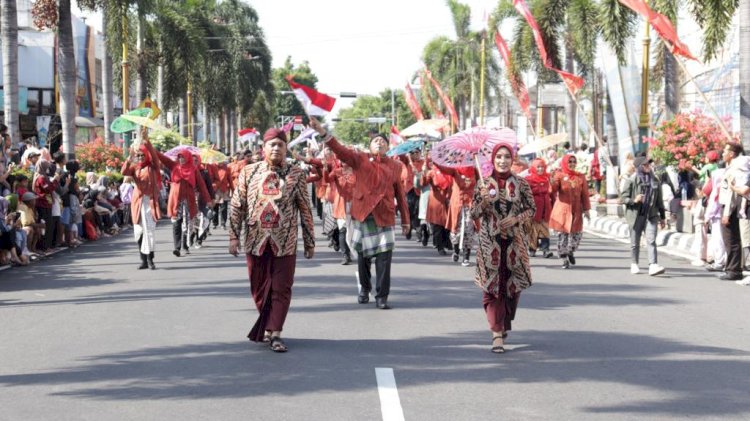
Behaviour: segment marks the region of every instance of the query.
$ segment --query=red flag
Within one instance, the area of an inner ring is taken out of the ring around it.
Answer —
[[[321,93],[312,88],[297,83],[293,81],[293,77],[289,74],[286,78],[295,95],[305,109],[308,115],[320,116],[324,116],[331,111],[335,104],[336,99],[327,95]]]
[[[530,105],[530,101],[527,89],[522,80],[515,75],[511,73],[512,65],[512,60],[510,55],[510,51],[505,41],[502,37],[499,32],[495,32],[495,43],[506,65],[506,72],[511,85],[512,90],[519,102],[522,109],[529,120],[531,120]]]
[[[454,126],[457,127],[459,122],[457,114],[452,102],[448,96],[443,92],[441,87],[437,81],[433,78],[430,71],[425,66],[425,73],[427,77],[430,81],[440,97],[446,107],[447,107],[453,121]]]
[[[667,17],[653,10],[642,0],[618,0],[624,5],[639,14],[645,17],[648,23],[652,25],[659,36],[670,44],[672,53],[693,60],[698,61],[691,53],[688,46],[680,40],[672,23]]]
[[[424,117],[412,89],[408,82],[405,87],[404,94],[405,100],[408,106],[415,117],[420,121],[424,119]]]
[[[525,19],[531,28],[544,66],[551,70],[556,72],[561,77],[572,96],[575,96],[579,90],[583,87],[584,83],[583,79],[572,74],[553,67],[551,61],[548,56],[544,44],[541,32],[537,23],[524,0],[514,0],[513,2],[516,9]]]
[[[440,109],[436,106],[428,92],[425,86],[423,78],[421,72],[419,75],[420,84],[423,90],[423,96],[431,112],[435,118],[441,119],[445,119],[445,117],[442,113]]]

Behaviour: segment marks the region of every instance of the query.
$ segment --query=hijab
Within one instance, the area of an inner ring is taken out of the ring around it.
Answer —
[[[508,171],[502,173],[497,171],[494,165],[495,158],[497,154],[501,148],[505,149],[509,152],[511,159],[511,163],[514,159],[514,149],[512,145],[508,143],[502,142],[494,145],[491,155],[492,163],[493,165],[492,176],[497,182],[499,188],[505,188],[505,181],[511,176],[512,172],[509,167]]]
[[[530,166],[529,175],[525,178],[529,181],[533,183],[549,183],[550,176],[547,170],[547,165],[543,159],[538,158],[533,160]],[[536,170],[538,165],[542,165],[544,170],[543,174],[538,174]]]
[[[450,188],[453,182],[453,178],[449,175],[443,173],[437,166],[433,166],[433,181],[436,187],[442,190],[446,190]]]
[[[184,157],[185,163],[174,166],[171,173],[171,182],[178,184],[183,180],[188,183],[191,187],[195,188],[196,179],[195,174],[196,168],[193,164],[192,154],[187,150],[183,150],[179,152],[179,156]]]
[[[577,161],[577,157],[573,154],[566,154],[563,158],[561,164],[563,173],[570,177],[576,176],[581,174],[575,171],[575,168],[570,168],[569,166],[569,162],[568,162],[571,157],[576,159]]]
[[[143,153],[143,158],[141,161],[138,165],[138,169],[140,169],[151,166],[151,156],[147,147],[143,144],[141,144],[139,148],[139,152]]]

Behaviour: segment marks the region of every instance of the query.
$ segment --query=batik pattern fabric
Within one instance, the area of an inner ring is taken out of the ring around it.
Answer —
[[[458,228],[456,232],[450,232],[450,239],[452,244],[458,244],[461,249],[472,249],[475,241],[475,225],[471,215],[471,208],[468,206],[462,206],[458,216]]]
[[[391,251],[395,248],[395,231],[393,226],[383,227],[378,226],[375,221],[373,216],[369,215],[364,222],[360,222],[352,218],[352,248],[359,254],[366,258],[371,257],[384,252]]]
[[[561,233],[558,234],[558,252],[560,256],[571,254],[575,252],[578,248],[582,237],[582,232],[572,233],[573,234]]]
[[[534,251],[538,249],[538,244],[540,239],[548,239],[550,236],[548,224],[546,221],[536,221],[532,219],[526,223],[524,229],[528,235],[529,245],[529,249]]]
[[[535,205],[530,187],[524,179],[511,175],[505,182],[505,186],[500,188],[498,182],[492,177],[484,178],[487,191],[496,191],[495,195],[490,197],[489,206],[482,206],[483,200],[478,183],[474,193],[471,216],[480,221],[475,282],[483,291],[494,296],[502,295],[512,298],[525,289],[531,286],[532,282],[528,253],[528,238],[523,229],[525,222],[531,219],[535,212]],[[517,224],[507,229],[500,228],[500,221],[511,216],[517,218]]]
[[[315,245],[314,238],[314,227],[305,174],[301,168],[292,165],[272,166],[268,162],[262,161],[244,167],[240,172],[231,202],[230,233],[230,240],[242,239],[244,227],[244,246],[247,254],[262,256],[266,247],[271,247],[274,257],[296,255],[298,228],[301,224],[304,249],[313,249]]]

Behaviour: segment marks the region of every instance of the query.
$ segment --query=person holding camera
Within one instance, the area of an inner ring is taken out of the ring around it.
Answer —
[[[662,198],[661,188],[651,169],[652,160],[645,156],[639,156],[633,161],[637,172],[625,180],[620,196],[622,203],[626,206],[625,215],[630,231],[631,253],[631,274],[637,274],[641,271],[638,266],[641,238],[645,230],[648,251],[649,269],[649,275],[654,276],[664,273],[665,269],[657,263],[657,248],[656,244],[657,224],[663,229],[666,223],[666,212]]]

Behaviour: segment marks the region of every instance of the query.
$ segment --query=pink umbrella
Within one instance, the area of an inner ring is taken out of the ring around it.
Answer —
[[[191,145],[178,145],[164,154],[172,159],[176,160],[181,151],[188,150],[192,154],[196,154],[200,155],[201,151],[199,148]]]
[[[436,144],[431,151],[431,157],[434,162],[442,166],[455,168],[476,166],[478,161],[483,173],[492,168],[491,155],[493,148],[500,143],[506,143],[515,149],[517,144],[515,132],[507,128],[503,128],[496,130],[475,127],[455,134]]]

